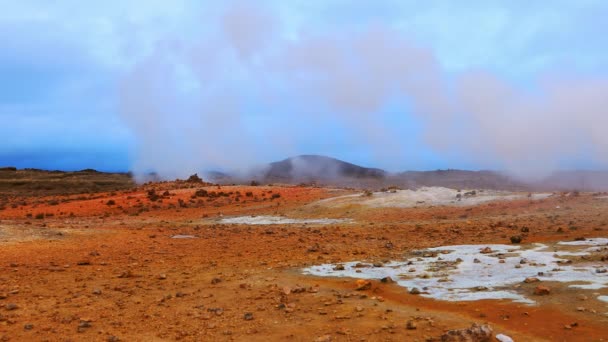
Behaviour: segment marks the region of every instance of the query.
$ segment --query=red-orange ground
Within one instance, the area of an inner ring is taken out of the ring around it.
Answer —
[[[412,249],[458,243],[509,243],[509,236],[519,234],[523,226],[530,228],[524,242],[571,240],[577,237],[607,237],[608,201],[586,194],[535,201],[524,200],[491,203],[474,207],[446,207],[395,209],[373,209],[354,205],[347,208],[331,208],[309,204],[319,199],[345,194],[353,191],[304,187],[228,186],[204,188],[209,191],[233,193],[210,201],[205,197],[190,198],[198,188],[177,189],[170,183],[155,185],[160,196],[167,188],[170,194],[152,204],[145,188],[127,192],[44,198],[13,198],[8,208],[0,212],[0,338],[17,341],[111,340],[112,336],[124,341],[215,340],[257,341],[280,340],[313,341],[328,334],[335,341],[422,341],[439,337],[445,330],[470,326],[473,322],[490,324],[496,333],[503,333],[519,341],[600,341],[608,339],[608,304],[596,301],[592,292],[567,288],[559,284],[544,284],[552,288],[551,295],[537,298],[541,305],[532,307],[503,301],[454,303],[425,299],[395,285],[375,282],[370,290],[356,292],[354,279],[317,278],[300,274],[302,267],[320,263],[360,260],[379,261],[399,258]],[[314,218],[352,218],[355,223],[328,225],[288,225],[268,226],[218,225],[219,217],[250,214]],[[171,239],[176,234],[194,234],[197,239]],[[406,329],[406,321],[415,320],[417,329]],[[522,291],[533,291],[532,283],[523,285]],[[9,311],[5,305],[14,303],[18,308]],[[607,295],[607,290],[594,291]]]

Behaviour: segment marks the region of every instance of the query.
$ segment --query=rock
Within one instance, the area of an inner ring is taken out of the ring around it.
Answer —
[[[255,319],[254,318],[253,313],[247,312],[249,313],[245,313],[244,316],[244,320],[248,320],[247,321]]]
[[[511,235],[510,240],[512,244],[517,244],[521,243],[522,239],[522,237],[518,235],[516,236],[512,236]]]
[[[383,267],[383,264],[379,262],[375,262],[374,264],[373,262],[373,267]]]
[[[524,280],[524,283],[530,283],[539,282],[540,280],[538,278],[534,277],[529,277]]]
[[[360,279],[356,281],[356,290],[359,291],[369,290],[371,287],[372,286],[371,281],[367,280]]]
[[[24,325],[24,330],[28,330],[28,331],[33,329],[34,326],[32,325],[34,324],[28,323]]]
[[[314,340],[316,342],[328,342],[332,341],[332,336],[330,335],[324,335],[319,337]]]
[[[549,288],[545,286],[540,285],[535,288],[534,293],[536,295],[549,295],[550,293],[550,288]]]
[[[486,247],[482,249],[481,248],[480,253],[484,254],[488,254],[493,252],[491,248],[490,247]]]
[[[492,337],[492,328],[488,325],[479,325],[475,323],[469,328],[463,329],[451,330],[442,335],[440,339],[441,342],[490,342]]]
[[[414,287],[410,289],[409,293],[413,295],[418,295],[422,292],[416,287]]]
[[[18,309],[18,306],[16,304],[12,303],[9,303],[5,305],[5,309],[9,311],[12,311]]]
[[[132,271],[128,270],[123,272],[117,277],[120,278],[129,278],[133,277]]]
[[[502,342],[514,342],[514,340],[510,337],[506,335],[502,334],[497,334],[496,336],[496,340]]]
[[[345,270],[345,269],[344,265],[340,264],[337,265],[332,269],[336,271],[341,271]]]
[[[116,336],[115,336],[111,335],[113,336],[108,336],[106,340],[108,342],[118,342],[121,340]]]
[[[80,333],[84,332],[87,329],[91,327],[91,325],[90,321],[86,320],[81,320],[78,326],[77,331]]]
[[[167,278],[166,274],[160,274],[156,277],[160,280],[163,280]]]
[[[217,284],[221,282],[223,280],[220,278],[216,277],[211,280],[211,284]]]
[[[411,320],[408,320],[406,324],[406,328],[409,330],[413,330],[417,329],[417,325],[416,325],[415,321]]]
[[[100,290],[102,289],[96,288],[92,291],[92,294],[97,295],[101,295],[102,291]]]
[[[390,277],[383,277],[385,278],[381,278],[381,282],[384,283],[394,283],[394,280]]]

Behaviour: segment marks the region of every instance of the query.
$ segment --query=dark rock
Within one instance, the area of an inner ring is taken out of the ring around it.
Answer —
[[[492,328],[488,325],[479,325],[475,323],[469,328],[453,330],[450,330],[441,336],[440,341],[443,342],[488,342],[492,341]]]

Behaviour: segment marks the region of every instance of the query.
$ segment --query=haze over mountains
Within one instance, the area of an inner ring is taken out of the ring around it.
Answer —
[[[555,172],[548,177],[533,181],[522,181],[500,172],[484,170],[477,171],[461,170],[408,171],[393,173],[377,168],[361,166],[327,156],[315,155],[301,155],[271,163],[254,171],[246,176],[234,176],[229,174],[215,172],[207,175],[213,180],[224,183],[241,182],[252,179],[262,183],[293,183],[312,182],[320,184],[358,187],[362,188],[373,187],[397,186],[404,188],[415,188],[423,186],[440,186],[454,188],[474,188],[529,191],[536,190],[550,190],[608,191],[608,171],[588,171],[580,170]]]
[[[608,191],[608,171],[571,170],[555,172],[547,177],[533,181],[523,181],[498,171],[481,170],[477,171],[452,169],[444,170],[390,172],[377,168],[361,166],[331,157],[318,155],[301,155],[270,163],[246,172],[227,172],[211,171],[202,173],[206,180],[222,184],[258,182],[262,184],[279,183],[293,184],[310,183],[321,185],[374,189],[392,186],[414,189],[424,186],[437,186],[460,189],[486,189],[532,191]],[[26,185],[19,175],[34,173],[47,177],[77,177],[84,172],[103,178],[119,176],[124,182],[128,182],[132,175],[131,173],[107,173],[88,170],[69,172],[28,169],[18,170],[13,167],[0,168],[0,180],[18,181],[20,186]],[[150,173],[143,177],[136,177],[138,182],[159,181],[163,179],[155,173]],[[38,182],[30,186],[38,187],[43,186]],[[17,174],[18,180],[14,179]]]

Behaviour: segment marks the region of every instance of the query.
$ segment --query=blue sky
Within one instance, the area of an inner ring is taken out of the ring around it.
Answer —
[[[25,0],[0,2],[0,165],[57,169],[145,170],[158,169],[171,176],[207,168],[237,168],[300,154],[325,154],[354,162],[393,170],[451,168],[511,168],[525,171],[534,159],[552,167],[604,167],[608,144],[597,127],[608,114],[591,105],[584,120],[576,113],[563,113],[558,109],[585,107],[578,102],[601,104],[608,65],[608,2],[602,1],[383,1],[309,0],[240,2],[127,0],[98,2]],[[521,104],[510,109],[528,116],[499,111],[505,104],[493,97],[498,93]],[[543,140],[559,145],[571,127],[575,127],[569,146],[543,146]],[[521,134],[523,142],[539,147],[529,152],[510,142]],[[388,75],[395,70],[413,73],[412,79]],[[457,96],[458,107],[435,104]],[[500,131],[515,119],[524,128]],[[381,78],[373,72],[386,64],[390,66]],[[541,101],[529,100],[536,93],[549,94]],[[474,116],[480,102],[489,109]],[[445,88],[445,96],[437,96],[436,87]],[[572,89],[588,89],[585,93],[572,95]],[[437,78],[426,89],[419,84]],[[347,90],[331,93],[335,88],[346,85]],[[374,55],[377,47],[389,54]],[[383,86],[370,88],[369,81]],[[498,92],[486,94],[488,88]]]

